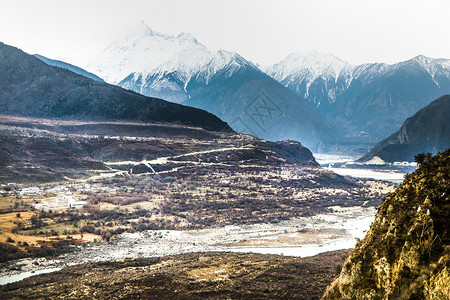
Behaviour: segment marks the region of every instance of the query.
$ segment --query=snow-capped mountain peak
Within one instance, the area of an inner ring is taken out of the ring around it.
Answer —
[[[325,84],[325,88],[327,91],[327,96],[328,102],[332,103],[336,100],[336,95],[343,89],[342,85],[337,86],[338,80],[343,79],[343,86],[348,88],[353,78],[354,66],[344,61],[329,53],[324,54],[313,51],[308,53],[294,53],[289,55],[281,61],[266,69],[266,73],[286,86],[291,88],[295,92],[303,97],[308,98],[310,87],[320,78]],[[313,99],[312,101],[319,107],[321,99]]]
[[[419,55],[404,63],[414,63],[421,67],[422,68],[434,79],[437,73],[443,74],[444,75],[448,77],[446,78],[450,78],[450,61],[449,59],[439,58],[436,59],[424,56],[425,55]]]
[[[184,32],[180,33],[177,37],[180,41],[191,41],[189,42],[199,43],[197,39],[190,33],[185,33]]]
[[[345,62],[331,54],[330,53],[324,54],[314,51],[307,53],[293,53],[289,55],[284,59],[278,63],[270,67],[266,70],[269,75],[280,81],[284,80],[287,77],[294,75],[310,82],[315,80],[319,77],[328,78],[333,78],[336,80],[342,73],[351,71],[353,67],[350,63]]]
[[[86,68],[87,69],[103,78],[110,83],[116,84],[132,73],[145,75],[146,76],[156,73],[166,73],[175,71],[179,71],[183,80],[187,80],[212,58],[213,54],[204,46],[190,33],[181,33],[175,36],[157,32],[141,21],[136,29],[124,38],[116,41],[109,45],[103,52],[100,57],[91,62]]]
[[[226,78],[231,76],[237,71],[242,68],[246,67],[260,70],[252,63],[247,60],[237,53],[224,50],[220,49],[213,57],[200,71],[196,76],[196,80],[208,84],[212,77],[219,73],[220,73]]]
[[[309,87],[319,78],[324,81],[337,83],[341,78],[347,87],[354,79],[359,78],[371,79],[396,69],[401,68],[408,68],[414,65],[422,69],[426,72],[434,79],[436,74],[443,75],[450,78],[450,60],[441,58],[437,59],[419,55],[409,60],[390,65],[385,63],[370,63],[359,65],[353,65],[344,61],[329,53],[324,54],[314,51],[307,53],[293,53],[289,55],[284,59],[266,69],[266,73],[282,83],[286,86],[290,86],[294,85],[299,86],[305,83],[306,87],[306,91],[305,96],[308,96]],[[328,85],[327,89],[331,88]]]
[[[137,31],[136,29],[136,34],[141,35],[151,35],[157,33],[152,30],[150,26],[147,25],[144,21],[140,21],[138,27]]]
[[[240,55],[237,53],[228,51],[222,49],[218,50],[216,54],[208,64],[213,65],[216,70],[216,71],[222,69],[226,66],[232,64],[236,65],[241,67],[247,65],[252,65],[253,67],[253,64],[245,59]]]
[[[306,54],[298,53],[294,53],[277,63],[266,69],[267,74],[277,80],[285,86],[293,91],[298,95],[305,98],[319,108],[324,106],[327,109],[346,93],[353,82],[358,82],[359,85],[368,85],[378,80],[399,72],[405,73],[415,74],[415,78],[419,78],[421,73],[425,76],[426,80],[432,80],[439,89],[447,85],[447,80],[450,79],[450,60],[441,58],[436,59],[420,55],[408,60],[394,64],[378,63],[370,63],[358,65],[353,65],[345,62],[331,54],[322,54],[315,51]]]

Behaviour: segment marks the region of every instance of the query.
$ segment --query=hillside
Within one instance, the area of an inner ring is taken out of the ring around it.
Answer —
[[[0,110],[5,114],[63,119],[106,120],[135,120],[149,122],[173,123],[201,127],[209,130],[224,131],[231,131],[230,127],[224,122],[215,116],[202,110],[171,103],[160,99],[146,97],[108,84],[95,81],[62,68],[50,66],[37,58],[27,54],[16,48],[0,43]]]
[[[136,161],[136,164],[144,160],[175,156],[194,152],[193,160],[215,161],[219,163],[243,164],[247,161],[262,165],[276,165],[284,163],[313,166],[318,165],[310,151],[299,143],[290,141],[278,142],[269,142],[249,136],[241,136],[231,132],[208,131],[200,128],[168,124],[154,124],[135,122],[126,122],[74,121],[19,117],[0,115],[0,184],[9,182],[24,183],[39,183],[84,178],[100,173],[113,171],[104,163],[120,161]],[[213,149],[229,149],[229,151],[220,151],[218,155]]]
[[[254,65],[238,54],[221,50],[205,67],[190,80],[186,88],[190,95],[190,99],[186,100],[186,104],[206,110],[218,116],[227,122],[235,131],[251,134],[261,138],[274,141],[287,139],[300,141],[304,145],[314,151],[326,149],[338,141],[340,136],[319,113],[302,99],[265,74]]]
[[[161,258],[150,258],[134,260],[115,261],[69,267],[59,272],[29,278],[24,281],[0,287],[0,296],[6,298],[50,298],[77,299],[95,296],[100,299],[238,299],[317,299],[330,281],[340,263],[348,252],[343,250],[318,255],[314,257],[302,258],[285,257],[274,255],[223,253],[200,253],[186,254]]]
[[[399,130],[386,139],[377,144],[371,151],[362,157],[359,161],[363,162],[368,161],[377,156],[386,162],[405,161],[414,161],[415,154],[424,153],[435,153],[438,151],[443,151],[450,147],[450,94],[439,98],[420,110],[405,121]]]
[[[448,299],[450,295],[449,289],[450,275],[450,240],[448,234],[450,215],[450,196],[449,192],[450,172],[450,149],[434,157],[423,155],[419,158],[419,169],[406,177],[404,182],[399,186],[395,192],[387,196],[380,208],[370,229],[363,240],[359,242],[347,259],[339,276],[332,284],[323,299]]]
[[[99,77],[98,76],[83,69],[68,63],[58,60],[54,60],[38,54],[34,54],[35,57],[41,60],[49,65],[66,69],[71,71],[77,74],[82,75],[89,78],[100,82],[104,82],[104,80]]]

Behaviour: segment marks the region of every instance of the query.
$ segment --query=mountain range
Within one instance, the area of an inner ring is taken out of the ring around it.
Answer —
[[[222,50],[213,52],[198,41],[192,34],[184,33],[175,36],[157,32],[142,22],[131,34],[112,43],[101,53],[81,66],[87,70],[98,75],[108,82],[145,95],[200,108],[215,114],[230,124],[233,129],[269,140],[296,139],[316,151],[329,151],[333,145],[354,145],[360,153],[367,151],[368,145],[373,144],[397,131],[405,119],[443,94],[450,93],[450,60],[418,56],[407,61],[391,65],[382,63],[352,65],[332,55],[313,52],[307,54],[293,53],[278,63],[263,69],[238,54]]]
[[[238,54],[224,51],[219,51],[215,57],[187,83],[186,89],[191,96],[184,104],[204,109],[213,113],[229,123],[232,128],[237,131],[251,134],[271,141],[284,140],[297,140],[314,151],[328,147],[339,139],[339,135],[319,113],[302,99],[262,72],[254,65]]]
[[[330,54],[322,54],[315,52],[305,54],[295,53],[290,55],[283,60],[265,69],[268,74],[311,104],[327,119],[339,125],[350,136],[360,136],[378,140],[390,135],[399,128],[404,120],[435,99],[450,92],[450,59],[434,59],[420,55],[409,60],[391,65],[383,63],[352,65]]]
[[[205,111],[169,102],[160,99],[146,97],[113,85],[92,80],[63,68],[50,66],[39,59],[16,48],[0,43],[0,109],[3,114],[8,114],[35,117],[94,120],[128,120],[177,124],[204,128],[208,130],[221,131],[232,131],[228,125],[215,116]]]
[[[35,57],[41,60],[47,64],[53,66],[69,70],[75,73],[100,82],[104,82],[104,80],[99,77],[98,76],[83,69],[68,63],[58,60],[54,60],[43,56],[38,54],[34,54]]]
[[[414,162],[416,154],[423,153],[435,153],[439,151],[444,151],[450,147],[450,95],[446,95],[439,98],[420,110],[405,121],[399,130],[376,145],[372,150],[362,157],[359,161],[366,162],[376,157],[381,158],[384,162],[407,161]]]
[[[340,135],[316,110],[295,94],[263,72],[254,64],[236,53],[220,50],[213,53],[190,34],[184,33],[174,36],[156,32],[142,22],[136,31],[128,36],[113,43],[105,49],[101,55],[84,65],[86,69],[100,76],[108,82],[147,96],[158,97],[171,101],[207,110],[229,123],[232,128],[240,132],[252,134],[260,138],[272,140],[297,140],[313,150],[325,148],[339,140]]]

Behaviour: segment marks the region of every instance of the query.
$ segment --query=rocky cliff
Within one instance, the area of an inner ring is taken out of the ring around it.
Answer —
[[[399,186],[395,192],[387,196],[380,208],[369,231],[363,240],[359,242],[347,259],[338,278],[332,283],[322,299],[449,299],[450,265],[450,246],[448,233],[450,221],[450,149],[433,157],[429,155],[422,155],[418,157],[419,169],[406,177],[404,183]]]

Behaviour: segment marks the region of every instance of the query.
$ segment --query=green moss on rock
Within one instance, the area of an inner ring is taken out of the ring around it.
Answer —
[[[328,288],[322,299],[450,299],[449,287],[450,251],[448,231],[450,222],[450,149],[433,157],[428,156],[419,161],[419,169],[413,173],[406,176],[403,184],[399,186],[395,192],[387,196],[380,208],[370,229],[366,236],[350,254],[340,274]]]

